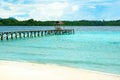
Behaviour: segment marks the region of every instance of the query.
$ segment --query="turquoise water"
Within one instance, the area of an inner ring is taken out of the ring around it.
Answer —
[[[102,30],[98,28],[97,30],[93,28],[89,28],[92,30],[86,29],[82,30],[77,28],[77,30],[75,34],[73,35],[58,35],[42,37],[30,38],[13,40],[5,41],[1,41],[0,44],[0,59],[3,60],[8,60],[23,61],[27,61],[31,62],[55,64],[73,67],[101,71],[111,73],[120,74],[120,32],[118,29],[113,31],[111,30],[114,30],[110,28],[110,30],[107,28],[102,28]]]

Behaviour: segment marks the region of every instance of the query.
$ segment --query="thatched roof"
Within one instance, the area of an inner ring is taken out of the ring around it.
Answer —
[[[56,21],[55,24],[59,25],[64,24],[62,21]]]

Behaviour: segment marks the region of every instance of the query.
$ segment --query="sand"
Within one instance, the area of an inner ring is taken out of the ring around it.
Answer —
[[[23,62],[7,61],[0,61],[0,80],[120,80],[120,75],[106,73],[94,71],[87,70],[81,69],[72,68],[68,67],[61,66],[48,64],[41,64],[33,63]]]

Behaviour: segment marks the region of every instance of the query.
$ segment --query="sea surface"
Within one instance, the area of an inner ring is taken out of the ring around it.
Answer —
[[[57,35],[41,37],[28,38],[22,39],[4,41],[0,41],[0,60],[22,61],[34,62],[39,63],[50,64],[54,64],[71,67],[80,68],[86,69],[99,71],[116,74],[120,74],[120,26],[111,26],[113,27],[108,26],[102,27],[104,26],[92,26],[94,27],[87,26],[75,27],[77,26],[73,26],[71,27],[63,27],[66,29],[75,29],[75,34],[69,35]],[[31,30],[43,30],[54,29],[54,27],[48,26],[49,27],[43,26],[0,26],[0,32],[12,31]]]

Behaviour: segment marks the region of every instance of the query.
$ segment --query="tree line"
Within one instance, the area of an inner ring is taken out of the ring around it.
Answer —
[[[56,25],[55,22],[57,21],[37,21],[33,19],[26,20],[22,21],[20,21],[14,18],[8,18],[4,19],[0,18],[0,26],[55,26]],[[78,21],[61,21],[65,24],[62,24],[62,26],[120,26],[120,20],[115,20],[107,21],[101,20],[103,21],[91,20],[82,20]]]

